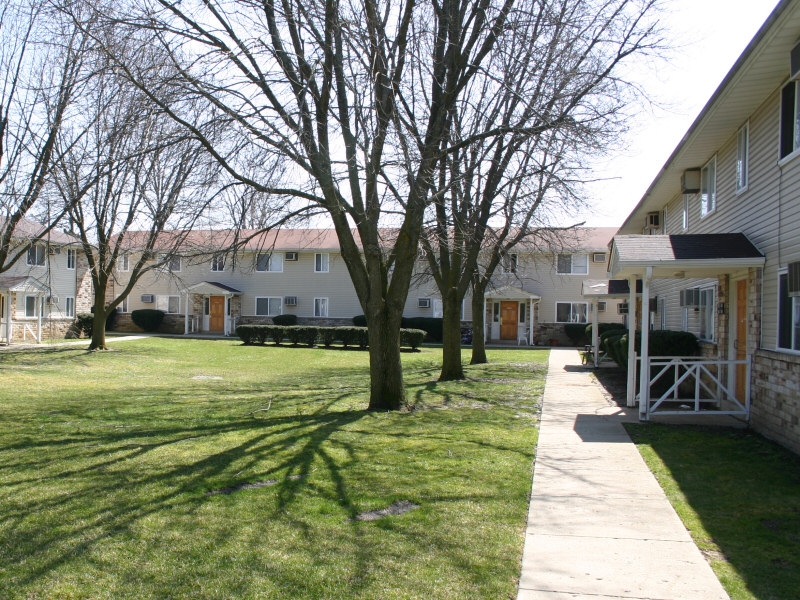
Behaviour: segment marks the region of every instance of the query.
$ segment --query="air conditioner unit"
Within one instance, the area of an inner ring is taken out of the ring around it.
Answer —
[[[701,183],[701,168],[692,168],[684,171],[681,177],[681,190],[683,194],[695,194],[700,191]]]
[[[418,308],[430,308],[431,303],[430,298],[418,298]]]
[[[50,295],[47,299],[48,304],[53,305],[57,305],[59,301],[59,297],[54,295]]]
[[[597,306],[598,313],[599,312],[605,312],[607,308],[607,304],[606,301],[598,301]]]
[[[595,263],[605,263],[606,259],[606,253],[602,252],[597,252],[592,254],[592,261]]]
[[[49,255],[59,255],[61,252],[61,248],[52,246],[48,249]]]
[[[285,260],[288,261],[297,261],[298,259],[298,252],[286,252],[285,255]]]
[[[617,309],[618,314],[628,314],[629,310],[627,309],[629,308],[628,303],[622,303],[618,304]]]
[[[298,300],[297,296],[285,296],[283,302],[285,306],[297,306]]]
[[[154,295],[152,294],[142,294],[141,297],[141,302],[144,303],[153,303],[154,301]]]
[[[792,80],[796,80],[800,79],[800,43],[797,43],[790,52],[790,77]]]

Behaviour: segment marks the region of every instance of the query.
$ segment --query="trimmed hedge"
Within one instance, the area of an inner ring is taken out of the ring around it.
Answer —
[[[155,309],[140,309],[132,311],[131,316],[133,323],[145,331],[156,331],[163,321],[165,313],[163,311]]]
[[[585,323],[568,323],[564,325],[565,334],[575,346],[584,346],[587,342],[586,327]]]
[[[328,327],[306,326],[282,326],[253,324],[255,325],[238,325],[235,332],[245,345],[265,345],[269,339],[276,345],[280,345],[284,339],[288,339],[293,345],[304,344],[310,348],[321,342],[326,348],[331,347],[335,341],[339,341],[344,349],[353,346],[363,350],[368,348],[368,330],[363,327]],[[400,329],[400,347],[409,347],[415,351],[422,343],[426,334],[425,330],[415,329]]]
[[[700,350],[698,337],[689,332],[665,330],[652,330],[649,336],[649,356],[697,356]],[[621,366],[627,369],[628,355],[628,345],[629,341],[627,333],[619,334],[607,333],[603,341],[603,347],[614,360]],[[641,332],[637,331],[634,342],[637,355],[641,350]]]
[[[598,323],[598,333],[601,337],[604,333],[611,331],[618,330],[628,331],[624,324],[620,323]],[[585,334],[587,339],[592,340],[592,324],[590,324],[585,327]]]
[[[272,321],[274,325],[281,326],[293,326],[297,325],[297,315],[293,314],[283,314],[279,315],[272,316]]]

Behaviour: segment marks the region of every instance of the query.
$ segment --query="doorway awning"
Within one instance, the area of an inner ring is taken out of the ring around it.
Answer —
[[[49,289],[46,285],[34,278],[29,276],[0,276],[0,293],[4,292],[23,293],[28,293],[40,295],[48,293]]]
[[[528,292],[521,288],[509,285],[485,293],[486,299],[501,300],[517,300],[521,299],[534,300],[541,300],[540,296],[534,293]]]
[[[582,283],[582,296],[591,299],[625,299],[629,297],[630,293],[630,287],[627,279],[607,279],[603,280],[584,280]],[[642,289],[642,282],[640,279],[636,281],[636,293],[641,295]]]
[[[766,258],[743,233],[720,233],[715,234],[653,235],[618,235],[613,238],[609,266],[609,275],[616,279],[641,276],[647,268],[651,268],[651,276],[656,279],[675,278],[694,278],[715,277],[735,270],[763,266]]]
[[[186,287],[187,292],[204,295],[225,295],[229,296],[236,295],[241,295],[243,292],[237,289],[222,283],[210,281],[205,281]]]

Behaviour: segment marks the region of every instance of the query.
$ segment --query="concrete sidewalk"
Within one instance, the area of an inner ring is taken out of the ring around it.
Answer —
[[[581,367],[577,350],[552,348],[543,401],[543,408],[523,558],[518,600],[537,600],[633,598],[688,600],[727,599],[726,593],[673,509],[621,424],[626,418],[624,410],[605,399],[589,370]]]

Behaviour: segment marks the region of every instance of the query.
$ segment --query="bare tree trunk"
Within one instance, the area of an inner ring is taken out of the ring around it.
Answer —
[[[406,399],[400,351],[400,325],[402,312],[384,306],[370,311],[367,317],[369,325],[370,382],[370,396],[368,410],[374,411],[385,410],[400,410],[406,407]]]
[[[461,357],[461,303],[457,290],[453,289],[443,300],[443,363],[438,381],[447,381],[464,379],[464,375]]]
[[[483,364],[488,363],[486,353],[484,329],[485,323],[485,288],[476,282],[473,287],[472,304],[472,325],[473,329],[472,344],[472,354],[470,364]]]
[[[94,316],[91,341],[88,350],[108,350],[106,343],[106,321],[107,317],[106,298],[106,289],[105,285],[95,285],[93,313]]]

